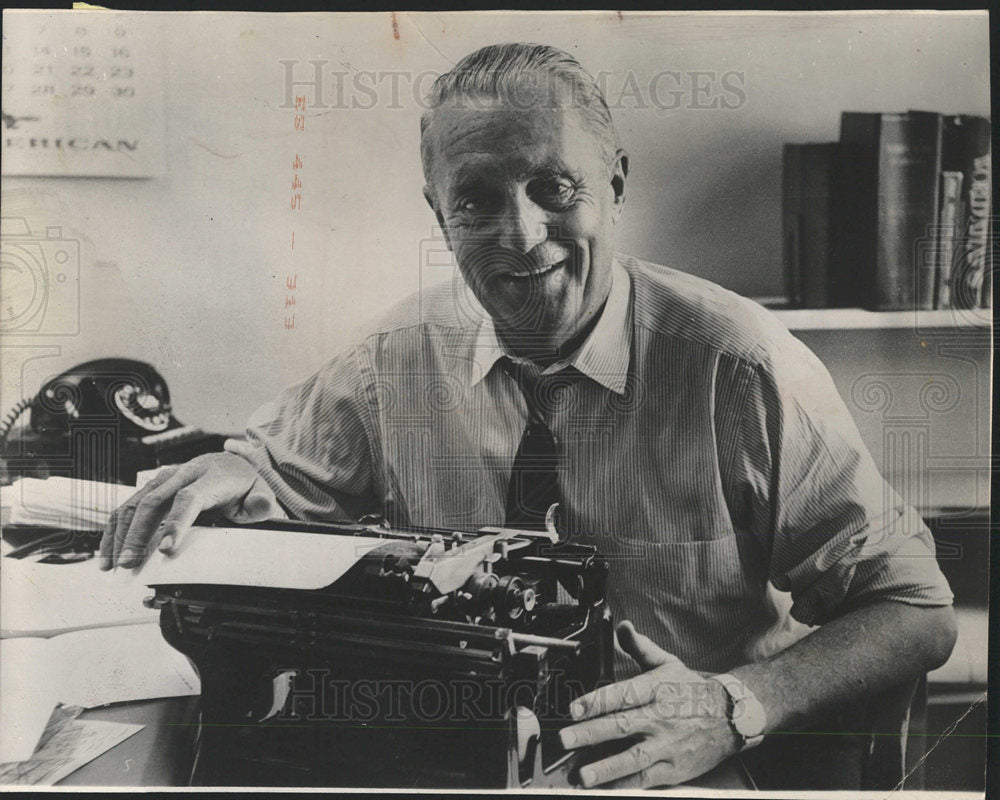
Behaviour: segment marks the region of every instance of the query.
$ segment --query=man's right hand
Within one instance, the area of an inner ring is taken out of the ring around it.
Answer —
[[[227,518],[235,522],[252,523],[283,515],[274,493],[247,460],[230,452],[205,454],[175,468],[163,470],[111,514],[100,544],[100,568],[107,571],[118,565],[125,568],[140,567],[156,545],[161,552],[170,553],[178,536],[193,523],[201,512],[219,508]]]

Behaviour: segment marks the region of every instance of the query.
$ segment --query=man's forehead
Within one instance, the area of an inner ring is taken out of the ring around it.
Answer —
[[[494,99],[485,104],[470,102],[440,108],[435,111],[432,127],[438,135],[443,146],[455,146],[470,138],[476,139],[480,144],[493,140],[531,144],[536,141],[547,140],[560,133],[567,125],[572,126],[577,120],[573,109],[565,106],[546,106],[534,107],[524,103],[514,104]]]
[[[599,154],[599,144],[593,133],[588,130],[578,111],[570,107],[547,108],[541,111],[522,108],[506,103],[494,101],[491,105],[482,107],[467,105],[439,109],[428,134],[434,137],[434,147],[441,166],[452,174],[476,169],[488,162],[501,159],[511,167],[528,168],[550,163],[556,167],[567,160]]]

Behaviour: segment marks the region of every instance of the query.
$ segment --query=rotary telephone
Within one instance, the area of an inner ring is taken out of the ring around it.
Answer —
[[[61,475],[88,480],[133,484],[138,471],[184,461],[206,452],[220,451],[225,437],[182,424],[173,414],[166,382],[152,366],[137,360],[110,358],[86,362],[46,382],[32,399],[21,401],[0,423],[0,452],[9,478]],[[29,427],[20,431],[13,430],[17,419],[30,409]]]

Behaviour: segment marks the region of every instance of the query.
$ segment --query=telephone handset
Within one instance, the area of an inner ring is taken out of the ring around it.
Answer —
[[[136,437],[164,431],[182,425],[172,417],[169,393],[165,381],[153,367],[140,361],[124,359],[99,359],[82,364],[48,381],[31,402],[30,427],[40,435],[61,435],[67,431],[71,421],[117,418],[124,434]]]
[[[86,362],[47,381],[31,401],[21,401],[0,424],[0,451],[9,472],[24,475],[68,474],[77,478],[133,484],[137,471],[169,463],[179,463],[202,453],[221,450],[224,438],[181,423],[173,414],[168,387],[162,376],[149,364],[132,359],[108,358]],[[30,430],[18,438],[7,441],[17,418],[30,408]]]

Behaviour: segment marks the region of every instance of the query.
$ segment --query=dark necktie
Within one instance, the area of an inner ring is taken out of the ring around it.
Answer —
[[[559,502],[558,479],[558,456],[555,437],[540,413],[540,399],[538,381],[526,374],[525,370],[505,357],[500,362],[503,370],[517,382],[525,398],[529,414],[529,418],[514,458],[505,511],[505,526],[530,530],[545,530],[546,514],[552,505]]]

